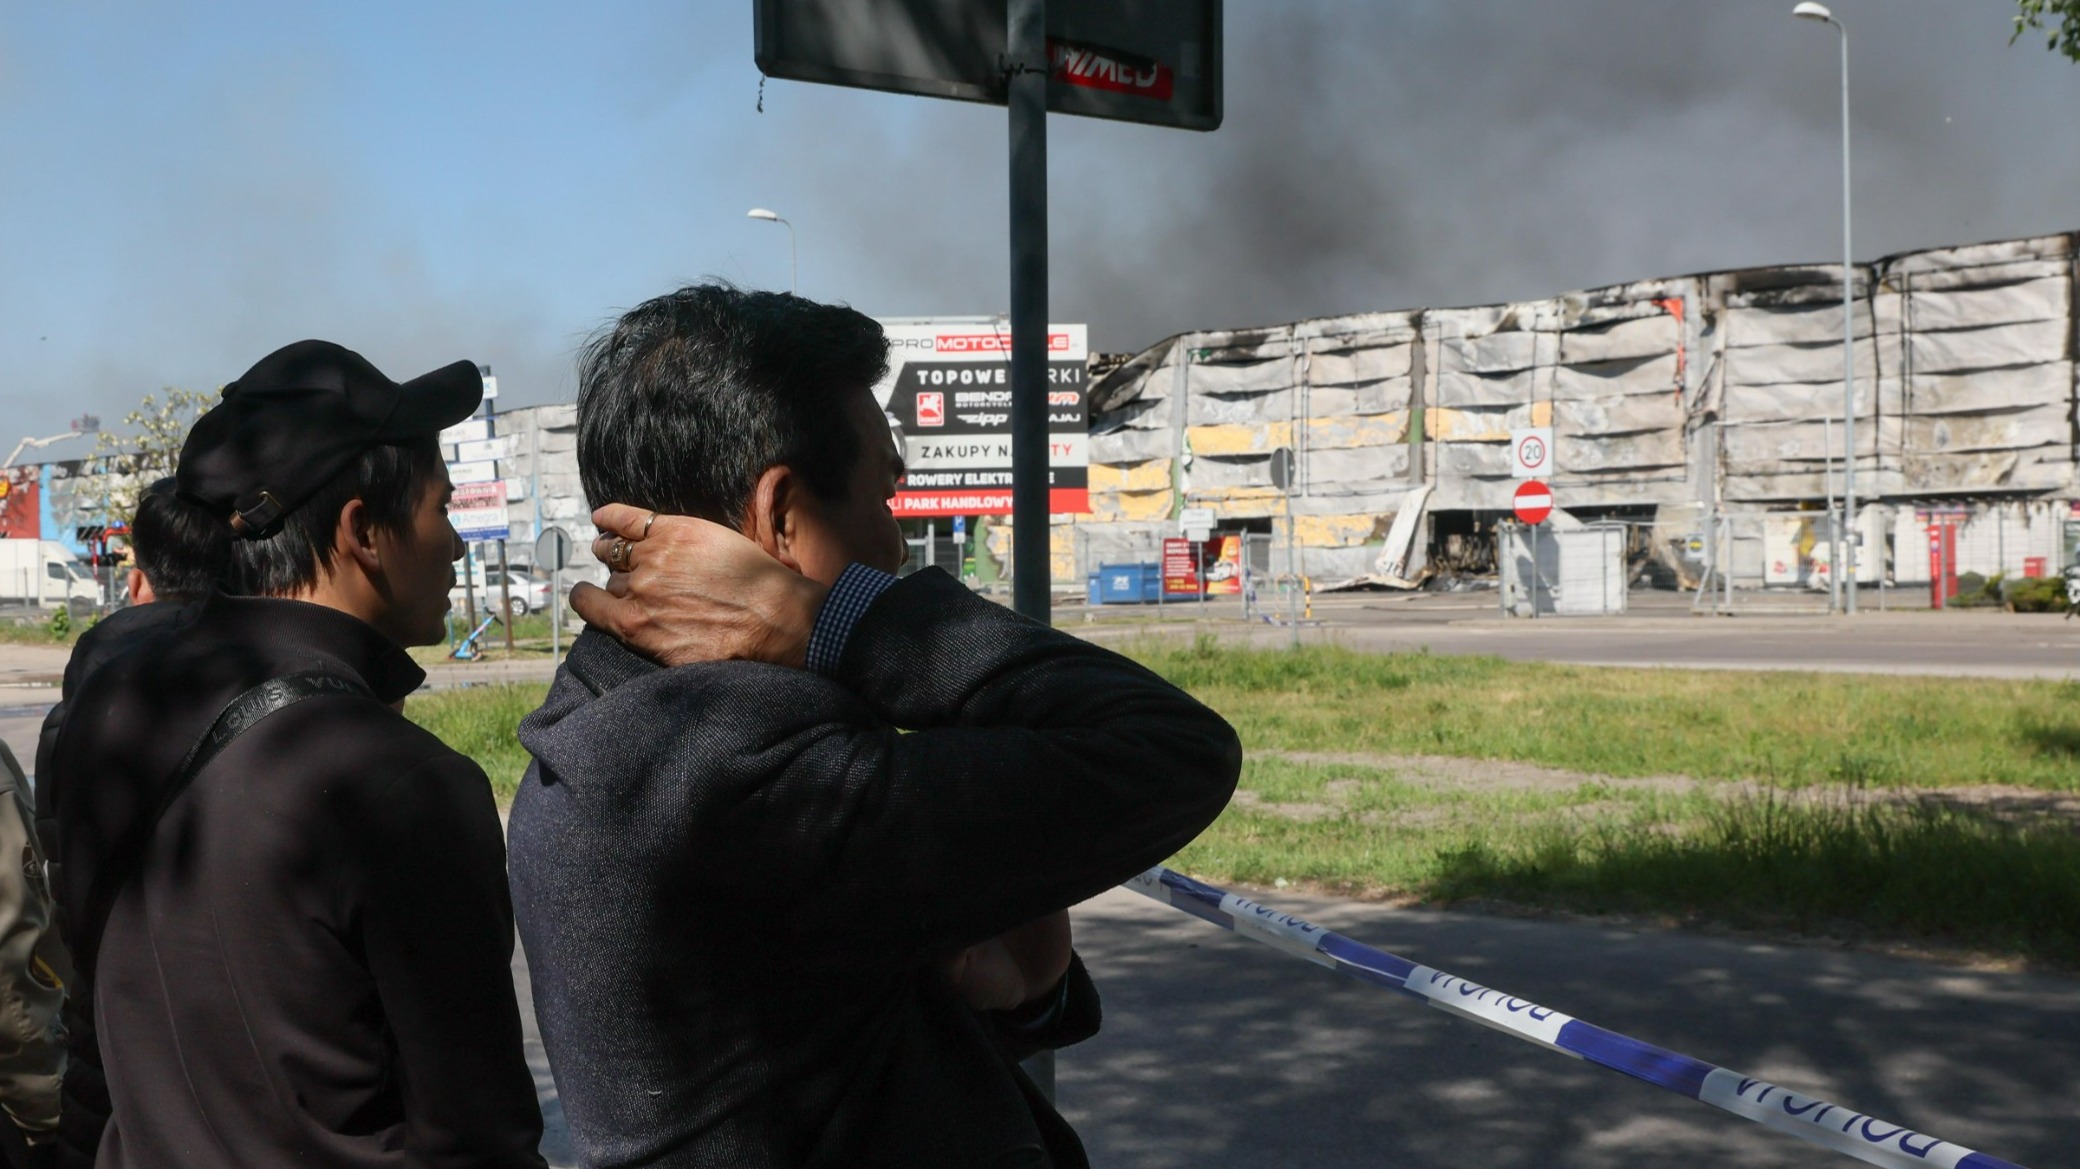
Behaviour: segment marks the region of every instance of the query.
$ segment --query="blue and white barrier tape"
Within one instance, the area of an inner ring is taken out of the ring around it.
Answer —
[[[1595,1026],[1559,1012],[1373,948],[1234,894],[1157,866],[1126,883],[1125,887],[1272,947],[1362,981],[1404,992],[1440,1009],[1710,1105],[1765,1126],[1887,1169],[2023,1169],[2012,1163],[1832,1104]]]

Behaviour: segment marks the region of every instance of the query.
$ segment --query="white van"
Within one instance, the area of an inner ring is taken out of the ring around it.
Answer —
[[[0,605],[24,605],[41,609],[55,609],[68,606],[82,614],[100,602],[100,588],[89,567],[59,542],[31,539],[0,539]]]

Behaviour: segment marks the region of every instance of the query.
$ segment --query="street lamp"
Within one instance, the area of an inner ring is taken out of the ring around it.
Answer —
[[[1843,237],[1843,336],[1844,358],[1845,433],[1843,520],[1849,526],[1847,563],[1837,562],[1835,577],[1842,582],[1845,612],[1854,614],[1857,608],[1856,571],[1858,536],[1856,517],[1855,464],[1857,447],[1855,438],[1856,404],[1854,381],[1854,320],[1851,176],[1848,55],[1847,29],[1824,4],[1805,0],[1792,9],[1795,17],[1832,24],[1840,34],[1841,90]]]
[[[773,211],[763,208],[755,208],[747,212],[748,218],[779,223],[787,228],[790,242],[790,294],[797,293],[796,243],[794,230],[790,222]]]

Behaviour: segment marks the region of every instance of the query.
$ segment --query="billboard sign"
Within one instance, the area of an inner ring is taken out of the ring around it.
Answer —
[[[904,438],[907,473],[891,505],[899,518],[1010,513],[1012,497],[1010,331],[1001,320],[961,318],[882,322],[890,344],[890,375],[875,391],[884,408],[896,419]],[[1074,324],[1048,327],[1049,512],[1053,514],[1088,513],[1088,327]]]
[[[456,483],[449,503],[448,516],[458,535],[463,541],[501,540],[509,538],[506,486],[502,479],[478,482]]]
[[[1162,590],[1167,595],[1201,595],[1200,542],[1185,538],[1165,538],[1162,543]]]
[[[753,56],[761,71],[771,77],[1003,105],[1007,94],[1003,65],[1008,39],[1006,0],[756,0]],[[1054,112],[1205,131],[1216,129],[1222,120],[1222,0],[1047,0],[1046,41],[1049,72],[1047,108]]]
[[[40,539],[42,534],[39,468],[34,465],[18,465],[0,469],[0,539]]]

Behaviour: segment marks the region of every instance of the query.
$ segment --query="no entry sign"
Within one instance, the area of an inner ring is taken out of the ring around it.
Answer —
[[[1549,517],[1553,509],[1553,497],[1548,484],[1538,480],[1528,480],[1517,487],[1514,496],[1514,512],[1517,519],[1525,523],[1534,525],[1542,523]]]

